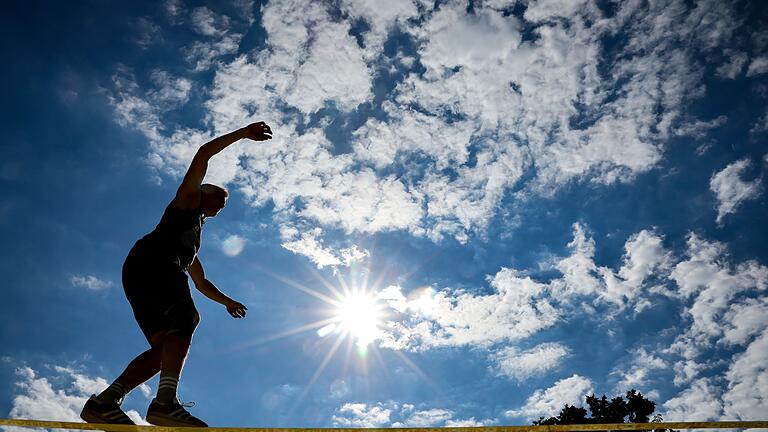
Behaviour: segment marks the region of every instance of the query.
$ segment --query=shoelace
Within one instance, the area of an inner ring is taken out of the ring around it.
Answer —
[[[185,408],[189,408],[194,407],[196,403],[194,401],[182,402],[182,401],[177,399],[177,400],[179,404],[180,405]]]

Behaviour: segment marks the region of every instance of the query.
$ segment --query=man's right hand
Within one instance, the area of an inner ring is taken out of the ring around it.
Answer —
[[[243,130],[244,137],[256,141],[264,141],[272,138],[272,132],[270,127],[264,122],[257,122],[249,125],[241,129]]]

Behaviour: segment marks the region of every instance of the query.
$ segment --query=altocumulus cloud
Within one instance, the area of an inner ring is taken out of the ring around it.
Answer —
[[[494,371],[499,374],[520,381],[535,375],[541,375],[557,366],[569,353],[568,348],[558,343],[545,343],[521,352],[516,347],[507,347],[494,354],[491,358],[495,362]]]
[[[681,391],[665,405],[673,418],[701,418],[700,405],[695,398],[723,407],[710,418],[753,418],[759,410],[768,408],[762,401],[768,400],[768,386],[764,385],[768,370],[758,358],[768,354],[768,322],[765,318],[768,304],[760,295],[768,288],[768,268],[754,261],[731,264],[725,245],[704,239],[693,233],[689,234],[684,255],[679,256],[664,248],[661,236],[645,229],[629,237],[625,245],[624,262],[619,271],[596,264],[593,257],[594,240],[587,236],[585,226],[577,224],[574,228],[574,240],[570,243],[571,255],[560,258],[552,264],[563,276],[541,283],[512,269],[504,268],[488,279],[495,293],[482,295],[462,290],[427,288],[405,294],[400,286],[390,286],[377,293],[392,312],[378,343],[383,347],[404,350],[421,351],[448,346],[472,346],[488,350],[489,362],[497,374],[518,380],[556,368],[569,351],[562,345],[548,342],[523,351],[510,344],[528,338],[576,314],[583,316],[586,305],[592,304],[594,321],[619,313],[626,308],[628,299],[647,308],[665,299],[681,307],[683,320],[679,332],[668,346],[636,347],[632,353],[634,360],[624,367],[617,368],[611,373],[620,377],[617,387],[619,392],[652,384],[660,371],[673,370],[675,384]],[[509,411],[510,416],[535,417],[563,402],[555,397],[560,390],[572,388],[561,380],[548,390],[537,391],[523,407]],[[718,362],[705,361],[724,345],[736,353],[726,371],[718,370]],[[576,388],[591,389],[591,380],[584,377],[570,377]],[[619,298],[615,294],[617,284],[633,287]],[[633,319],[634,311],[621,319]],[[707,391],[692,391],[693,386]]]
[[[298,1],[270,2],[262,7],[261,24],[266,32],[265,48],[225,61],[211,62],[225,53],[236,52],[242,33],[253,20],[246,15],[227,19],[204,7],[189,12],[176,4],[173,16],[189,16],[194,30],[205,39],[185,50],[196,68],[211,68],[215,76],[201,106],[206,112],[205,130],[182,125],[168,131],[162,126],[165,113],[151,102],[153,98],[186,102],[185,81],[156,73],[155,88],[140,88],[131,74],[117,75],[111,99],[119,123],[141,130],[150,140],[149,162],[161,177],[179,178],[200,143],[256,119],[268,119],[276,138],[267,143],[234,147],[212,161],[209,181],[236,184],[254,207],[272,202],[277,221],[287,228],[314,226],[364,234],[400,230],[437,241],[447,235],[464,242],[484,232],[508,191],[518,189],[519,198],[550,194],[574,180],[604,183],[626,182],[656,166],[664,154],[664,139],[718,127],[725,119],[695,119],[686,112],[686,104],[704,95],[702,61],[726,68],[738,57],[758,72],[761,62],[745,53],[719,54],[739,23],[726,2],[702,1],[692,5],[681,0],[650,4],[623,2],[609,18],[592,2],[530,2],[523,16],[506,13],[511,5],[500,2],[476,4],[471,14],[462,1],[426,5],[400,0],[385,11],[366,2],[343,2],[333,5]],[[324,131],[329,119],[314,121],[311,116],[328,107],[340,118],[354,114],[366,103],[376,111],[351,134],[351,152],[338,152]],[[384,54],[384,41],[395,33],[415,43],[415,53],[410,57]],[[307,242],[288,228],[282,241],[294,252],[317,257],[318,248],[300,247],[296,242]],[[385,94],[374,97],[373,86],[392,79],[391,69],[400,75]],[[623,42],[607,55],[602,39],[621,34]],[[350,33],[357,19],[368,24],[359,43]],[[409,173],[409,162],[416,155],[423,161],[417,173]],[[522,28],[531,28],[533,37],[523,37]]]
[[[620,313],[632,304],[635,309],[649,306],[649,298],[659,293],[652,289],[650,275],[663,276],[671,264],[672,256],[663,246],[661,236],[649,230],[643,230],[631,236],[625,244],[623,263],[618,271],[597,264],[594,259],[595,243],[584,224],[573,224],[573,241],[568,244],[571,254],[546,264],[562,275],[545,282],[539,282],[519,270],[504,268],[487,278],[493,293],[482,295],[470,291],[447,288],[422,290],[417,293],[403,293],[402,287],[394,285],[381,290],[378,295],[400,319],[389,321],[381,342],[381,346],[398,349],[422,350],[440,346],[467,346],[489,347],[495,344],[512,342],[527,338],[557,323],[561,317],[574,313],[583,314],[582,303],[586,300],[608,315]],[[553,367],[567,354],[567,349],[559,345],[544,345],[524,353],[508,348],[496,354],[493,362],[499,365],[500,371],[509,370],[503,364],[530,365],[519,370],[524,375],[534,372],[532,363],[538,361],[546,369]]]
[[[92,275],[74,275],[70,277],[70,281],[73,286],[86,288],[90,290],[97,291],[105,289],[112,286],[114,284],[110,281],[104,280]]]
[[[346,403],[337,409],[331,420],[335,427],[440,427],[480,426],[494,424],[496,419],[477,420],[473,417],[465,419],[455,418],[455,411],[441,408],[430,408],[418,409],[413,404],[388,401],[370,404],[366,403]]]
[[[89,376],[70,367],[53,366],[44,374],[27,366],[16,368],[17,379],[9,417],[16,418],[62,421],[80,422],[79,413],[90,394],[101,392],[109,385],[104,378]],[[136,410],[129,410],[125,413],[137,424],[149,425]],[[23,428],[4,427],[6,431],[22,432]],[[146,396],[150,390],[144,385],[141,390]]]
[[[710,182],[710,188],[715,195],[718,202],[717,211],[717,223],[722,224],[724,217],[729,214],[734,213],[743,202],[747,200],[756,198],[762,191],[759,178],[752,181],[744,181],[741,177],[751,164],[748,159],[743,159],[732,163],[727,166],[713,175]]]
[[[556,416],[565,404],[580,406],[584,405],[585,397],[593,392],[593,386],[592,381],[588,378],[577,375],[557,381],[551,388],[537,390],[529,397],[521,408],[514,410],[509,410],[504,414],[509,417],[523,417],[530,420],[543,416]]]

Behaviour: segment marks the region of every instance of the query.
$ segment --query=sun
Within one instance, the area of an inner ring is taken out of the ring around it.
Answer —
[[[340,299],[335,315],[335,320],[337,321],[338,331],[354,338],[359,349],[363,349],[376,339],[380,337],[381,331],[379,327],[381,323],[381,306],[373,295],[363,292],[350,294]]]
[[[327,292],[301,283],[281,274],[276,273],[266,268],[252,264],[256,268],[291,287],[295,288],[327,305],[321,311],[323,318],[271,335],[242,343],[238,348],[242,349],[313,330],[319,338],[318,342],[306,346],[315,348],[328,347],[327,351],[296,401],[297,405],[307,396],[311,388],[345,344],[346,350],[342,368],[345,372],[350,361],[353,348],[356,348],[358,361],[353,363],[366,375],[373,365],[387,367],[379,349],[382,345],[375,343],[386,339],[390,320],[394,317],[392,306],[379,288],[387,273],[383,272],[371,280],[369,272],[364,272],[359,279],[353,277],[345,278],[343,274],[334,272],[338,279],[338,283],[332,283],[324,278],[319,272],[313,271],[319,285],[325,288]],[[399,349],[388,350],[400,359],[429,385],[437,391],[437,388],[427,374],[423,371]],[[427,298],[435,292],[426,288],[418,291],[424,304],[418,307],[428,308]]]

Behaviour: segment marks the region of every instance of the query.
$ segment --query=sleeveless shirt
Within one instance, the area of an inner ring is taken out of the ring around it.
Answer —
[[[169,204],[166,208],[160,221],[154,230],[139,240],[134,247],[143,256],[178,266],[182,270],[186,271],[196,256],[201,244],[201,231],[204,223],[202,209],[182,209]]]

